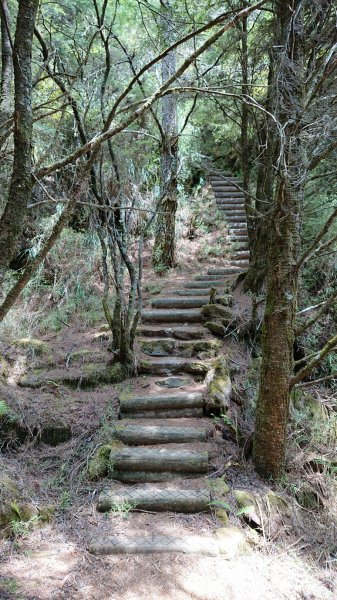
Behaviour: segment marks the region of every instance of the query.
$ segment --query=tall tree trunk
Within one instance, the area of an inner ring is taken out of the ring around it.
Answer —
[[[161,159],[161,183],[160,200],[157,206],[158,213],[156,222],[155,239],[152,259],[154,267],[160,270],[175,266],[175,252],[176,248],[175,233],[177,202],[177,185],[178,151],[177,110],[177,100],[175,94],[169,94],[162,99],[162,136]],[[165,7],[162,21],[164,46],[168,46],[174,42],[171,8],[169,1]],[[176,52],[172,51],[162,60],[162,83],[166,81],[176,72]]]
[[[249,155],[249,137],[248,133],[249,123],[249,109],[247,103],[243,101],[241,111],[241,164],[243,179],[243,188],[248,194],[249,190],[250,178]],[[248,17],[244,17],[242,20],[241,31],[241,61],[242,83],[242,95],[247,97],[250,93],[249,84],[248,45]],[[248,234],[251,245],[254,238],[254,221],[252,211],[252,202],[251,197],[247,194],[245,197],[245,207],[247,218]],[[243,4],[248,5],[247,0]]]
[[[305,71],[302,60],[303,24],[303,6],[299,0],[293,0],[291,6],[287,0],[279,0],[275,2],[277,30],[277,50],[278,54],[276,62],[277,86],[275,92],[274,113],[282,127],[284,134],[283,143],[280,149],[278,168],[278,179],[271,219],[271,227],[269,253],[267,261],[267,293],[262,338],[262,363],[257,408],[254,448],[254,460],[256,469],[263,477],[279,478],[284,471],[290,391],[290,382],[293,371],[293,350],[297,301],[298,271],[295,267],[300,255],[301,225],[301,215],[306,177],[306,163],[301,141],[301,122],[303,111],[303,88],[302,81]],[[289,114],[297,116],[289,120]]]
[[[3,127],[6,121],[10,120],[11,114],[11,87],[13,72],[13,67],[12,52],[10,36],[10,21],[7,0],[2,0],[0,9],[1,21],[1,64],[2,68],[1,72],[0,107],[0,126]]]
[[[32,189],[31,159],[32,155],[32,129],[33,125],[32,110],[32,76],[31,71],[32,49],[32,43],[35,21],[39,0],[20,0],[16,28],[13,57],[14,67],[15,96],[14,119],[14,160],[8,200],[0,222],[0,276],[5,271],[16,250],[18,240],[23,228]]]

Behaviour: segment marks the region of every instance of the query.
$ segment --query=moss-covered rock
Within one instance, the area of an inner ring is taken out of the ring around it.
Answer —
[[[204,325],[209,331],[215,335],[223,337],[225,336],[227,330],[226,330],[225,326],[218,322],[214,321],[206,321]]]
[[[233,495],[236,501],[239,511],[243,518],[251,524],[255,526],[260,526],[261,522],[260,518],[257,513],[257,505],[253,495],[245,490],[233,490]]]
[[[208,373],[205,380],[207,391],[207,402],[206,404],[208,411],[223,414],[228,410],[229,406],[232,389],[231,381],[227,362],[225,357],[221,357],[215,361],[211,369]]]
[[[29,522],[31,526],[40,524],[51,520],[54,511],[52,507],[44,506],[37,506],[24,498],[16,482],[7,475],[3,473],[0,477],[0,529],[2,529],[5,535],[17,534],[21,529],[25,531],[27,529],[22,525]]]
[[[216,518],[220,521],[220,523],[224,526],[228,525],[229,521],[229,519],[227,511],[223,508],[216,508],[215,510],[215,514]]]
[[[173,353],[175,346],[174,340],[167,339],[153,340],[150,338],[139,341],[140,349],[146,354],[150,356],[160,357],[161,356],[167,356]]]
[[[225,307],[231,307],[233,304],[233,296],[229,295],[224,295],[215,298],[215,303],[221,305]]]
[[[217,496],[223,496],[229,493],[230,489],[229,485],[224,481],[224,476],[214,479],[209,482],[209,486],[213,493]]]
[[[88,463],[87,476],[89,480],[98,480],[107,476],[109,467],[109,460],[111,449],[111,445],[107,444],[98,448]]]
[[[234,320],[234,315],[233,311],[229,308],[218,304],[205,304],[201,309],[201,313],[203,318],[207,320],[219,320],[227,322],[230,322]]]

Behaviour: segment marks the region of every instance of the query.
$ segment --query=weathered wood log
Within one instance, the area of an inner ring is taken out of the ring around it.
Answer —
[[[191,289],[198,288],[198,289],[205,288],[209,289],[212,287],[217,287],[224,288],[225,284],[225,283],[222,278],[221,280],[212,278],[214,279],[210,280],[204,281],[194,281],[188,282],[184,285],[187,289]]]
[[[137,333],[142,336],[147,337],[162,337],[169,338],[173,337],[176,339],[187,339],[185,340],[194,339],[199,339],[204,337],[206,333],[203,327],[190,326],[188,327],[179,326],[177,327],[165,327],[161,328],[160,326],[143,325],[138,328]]]
[[[208,453],[205,451],[179,450],[174,450],[161,447],[157,448],[147,448],[137,447],[135,448],[123,448],[120,450],[112,450],[109,458],[110,467],[112,471],[138,471],[136,470],[160,472],[166,471],[198,473],[206,473],[208,470]]]
[[[197,281],[207,282],[212,281],[222,281],[223,279],[222,274],[216,274],[214,273],[210,275],[209,274],[205,274],[199,275],[194,276],[194,280]]]
[[[157,322],[179,322],[183,323],[192,322],[201,322],[201,314],[200,310],[196,309],[158,309],[156,310],[150,310],[142,311],[142,321]]]
[[[164,410],[146,411],[131,413],[121,413],[121,418],[136,419],[154,419],[187,418],[203,418],[203,408],[186,408],[171,410]]]
[[[173,443],[180,442],[185,443],[198,441],[202,442],[206,442],[207,438],[207,428],[162,426],[140,425],[117,425],[114,430],[114,437],[128,445],[148,445],[162,443]]]
[[[207,296],[204,293],[204,296],[188,297],[187,298],[181,297],[167,297],[157,298],[153,300],[151,304],[153,308],[199,308],[203,306],[208,300]]]
[[[208,290],[204,288],[199,289],[198,288],[194,289],[175,289],[165,291],[168,295],[187,296],[187,297],[194,296],[202,296],[207,297],[208,295]]]
[[[165,375],[185,373],[190,373],[196,375],[205,375],[208,371],[210,367],[208,363],[199,360],[177,357],[166,357],[164,358],[152,358],[152,360],[141,360],[139,364],[139,373],[161,375]]]
[[[210,509],[211,496],[209,490],[205,489],[199,490],[188,489],[190,490],[169,489],[152,487],[150,488],[137,486],[131,489],[115,490],[105,490],[100,494],[97,506],[97,511],[104,512],[111,510],[111,508],[127,504],[137,509],[156,511],[166,511],[190,513],[205,511]]]
[[[122,483],[130,484],[147,483],[157,483],[180,479],[185,479],[189,477],[195,478],[195,473],[170,472],[164,471],[160,472],[142,471],[114,471],[110,474],[111,478]]]
[[[232,267],[226,267],[224,268],[219,268],[211,269],[213,268],[208,269],[207,274],[210,276],[218,276],[230,274],[237,271],[238,270]]]
[[[128,399],[121,399],[120,404],[121,410],[123,414],[139,412],[140,411],[146,411],[174,409],[196,408],[203,407],[204,403],[202,392],[194,392],[190,393],[184,392],[185,393],[148,396],[141,396]]]
[[[217,556],[220,552],[220,546],[217,540],[213,538],[202,536],[192,536],[181,538],[154,535],[150,537],[129,538],[125,536],[116,536],[99,539],[95,538],[90,544],[88,549],[91,554],[99,555],[103,556],[119,554],[140,554],[163,553],[173,553],[198,554],[208,556]]]

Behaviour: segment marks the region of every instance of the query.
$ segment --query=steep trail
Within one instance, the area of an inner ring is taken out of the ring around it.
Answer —
[[[151,307],[143,311],[138,341],[140,349],[139,372],[147,376],[142,387],[151,389],[151,393],[120,398],[120,419],[115,429],[113,446],[109,457],[110,473],[113,483],[99,495],[97,510],[103,513],[119,506],[127,506],[128,510],[167,511],[190,513],[210,511],[214,497],[207,479],[213,473],[222,469],[224,461],[222,440],[207,409],[207,387],[204,376],[213,368],[214,360],[223,351],[223,341],[213,336],[203,324],[206,320],[202,310],[209,302],[211,289],[215,288],[224,306],[231,306],[232,298],[228,293],[231,281],[247,266],[249,257],[247,227],[244,209],[244,194],[235,188],[236,178],[228,178],[225,182],[218,175],[211,180],[216,203],[228,222],[231,242],[234,246],[229,263],[210,269],[204,274],[199,274],[152,300]],[[170,537],[146,530],[146,535],[128,536],[96,536],[89,549],[94,554],[173,552],[215,554],[222,551],[215,537],[200,538]]]

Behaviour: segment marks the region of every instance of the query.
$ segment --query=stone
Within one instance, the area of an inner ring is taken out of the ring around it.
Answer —
[[[169,378],[162,380],[155,381],[156,385],[170,389],[183,387],[183,386],[187,385],[191,385],[193,382],[193,380],[189,378],[169,377]]]
[[[45,354],[49,353],[50,349],[48,344],[46,342],[33,338],[19,338],[21,339],[16,339],[12,341],[13,345],[21,349],[27,350],[31,350],[33,352],[38,355]]]
[[[227,331],[227,330],[224,325],[218,322],[209,321],[204,323],[205,326],[212,334],[224,337]]]
[[[256,503],[254,498],[251,494],[244,490],[233,490],[233,495],[235,499],[240,512],[244,519],[253,524],[259,526],[261,525],[261,521],[259,516],[257,514],[257,508]]]
[[[229,493],[230,489],[229,485],[224,481],[224,476],[217,478],[210,481],[209,484],[210,489],[218,496],[223,496]]]
[[[222,321],[230,322],[234,320],[234,314],[232,310],[227,307],[216,304],[205,304],[201,309],[201,314],[203,318],[208,320],[211,319],[218,319]]]
[[[145,338],[147,339],[140,340],[139,342],[141,350],[146,354],[150,356],[159,357],[167,356],[173,353],[175,347],[174,340],[168,339],[162,339],[156,340],[158,339]]]
[[[205,383],[207,388],[207,399],[206,406],[209,411],[224,414],[228,410],[232,391],[232,386],[226,359],[222,357],[216,360],[205,379]]]

